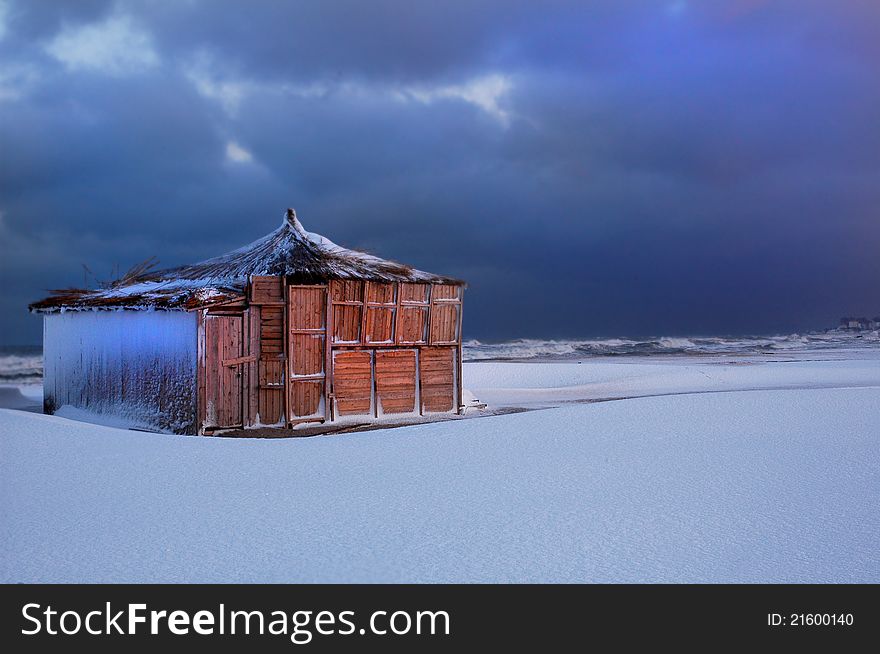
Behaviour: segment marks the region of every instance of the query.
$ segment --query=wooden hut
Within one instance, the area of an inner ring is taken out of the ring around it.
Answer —
[[[280,228],[250,245],[200,263],[154,272],[139,270],[101,289],[62,289],[29,307],[44,315],[44,410],[51,414],[65,406],[103,416],[115,422],[164,431],[207,434],[220,430],[348,420],[377,420],[383,417],[461,411],[461,331],[463,282],[345,248],[303,228],[293,210],[288,210]]]

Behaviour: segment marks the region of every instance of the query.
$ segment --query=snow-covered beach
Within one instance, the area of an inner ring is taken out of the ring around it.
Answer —
[[[546,361],[546,353],[528,362],[473,361],[464,365],[465,387],[490,406],[534,409],[524,412],[325,437],[265,440],[170,436],[98,426],[15,409],[0,409],[0,526],[3,540],[0,580],[8,582],[134,581],[320,582],[880,582],[880,350],[875,346],[805,346],[780,354],[755,351],[673,356],[623,356]],[[36,387],[25,385],[23,396],[35,404]]]

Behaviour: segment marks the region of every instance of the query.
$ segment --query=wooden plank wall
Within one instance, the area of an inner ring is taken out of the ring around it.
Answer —
[[[330,282],[332,346],[455,344],[460,343],[461,311],[461,288],[455,285],[406,283],[397,284],[339,280]]]
[[[427,347],[421,349],[419,365],[420,375],[420,396],[423,413],[436,412],[448,412],[454,410],[456,391],[455,387],[456,367],[456,352],[454,347]]]
[[[402,306],[397,322],[398,334],[398,344],[417,345],[427,343],[427,332],[426,328],[429,310],[427,306],[423,307],[413,306]]]
[[[392,284],[352,281],[332,281],[329,288],[332,360],[330,389],[336,414],[343,416],[457,411],[460,396],[461,322],[461,287],[453,285],[409,283]],[[372,400],[367,402],[367,390]]]
[[[253,277],[249,291],[249,303],[205,311],[203,321],[209,320],[209,314],[242,315],[240,342],[227,344],[200,342],[201,351],[214,346],[224,349],[220,357],[230,359],[234,349],[243,360],[239,369],[245,386],[240,420],[247,426],[283,424],[305,420],[364,415],[417,413],[457,411],[460,396],[461,334],[461,290],[458,286],[411,283],[390,284],[345,280],[331,282],[326,286],[285,286],[282,277]],[[201,415],[207,409],[205,393],[220,392],[210,384],[228,384],[223,371],[198,369]],[[229,412],[212,417],[217,425],[237,418]],[[203,339],[216,337],[201,330]]]
[[[291,383],[290,398],[291,422],[300,422],[304,419],[316,418],[323,422],[324,418],[321,401],[324,393],[324,386],[323,381],[296,380]]]
[[[375,351],[375,389],[377,405],[376,409],[377,415],[390,414],[413,413],[418,411],[417,398],[417,351],[406,349],[388,349]]]
[[[431,292],[430,327],[430,336],[429,340],[431,344],[454,344],[458,342],[460,322],[459,316],[461,307],[459,287],[448,285],[434,285]]]
[[[195,434],[199,427],[197,374],[199,338],[199,315],[180,311],[72,311],[43,315],[44,331],[44,410],[49,414],[65,406],[81,408],[96,414],[123,418],[144,428],[168,432]]]
[[[205,323],[205,369],[206,381],[205,390],[206,412],[204,428],[218,428],[239,427],[243,425],[242,386],[242,374],[239,366],[228,365],[227,361],[238,359],[243,355],[243,328],[241,315],[207,315]]]
[[[372,415],[374,412],[372,400],[372,352],[363,350],[342,350],[333,353],[333,384],[335,399],[335,410],[337,415],[342,417],[354,415]]]
[[[248,388],[249,405],[253,407],[249,425],[269,425],[282,424],[286,421],[285,402],[285,356],[286,346],[284,336],[285,305],[283,279],[278,276],[254,276],[251,281],[250,293],[251,347],[257,358],[253,365],[253,376]]]
[[[365,287],[366,300],[364,309],[365,313],[363,331],[363,339],[365,344],[394,344],[394,325],[397,308],[397,302],[396,297],[397,289],[395,284],[390,284],[371,282],[366,282]]]
[[[260,336],[261,352],[268,355],[279,355],[284,353],[284,344],[283,340],[284,326],[283,306],[261,306],[260,329]]]
[[[395,341],[399,344],[410,344],[414,345],[427,344],[428,340],[428,324],[430,305],[430,286],[426,284],[399,283],[398,317]]]
[[[248,308],[246,298],[212,306],[199,311],[198,378],[198,413],[199,433],[210,432],[219,428],[251,425],[256,414],[256,394],[251,391],[257,377],[255,341],[259,333],[254,331],[254,311]],[[210,334],[211,330],[220,330],[219,336]],[[217,392],[221,393],[222,399],[218,400]]]
[[[288,313],[290,380],[290,396],[288,402],[290,421],[301,421],[305,419],[325,419],[325,413],[322,402],[324,395],[325,368],[326,312],[326,286],[288,286]]]
[[[285,419],[284,412],[284,382],[283,378],[284,368],[284,359],[267,359],[262,357],[259,361],[258,396],[258,409],[257,424],[270,425],[282,423]]]
[[[332,302],[332,309],[333,343],[359,344],[361,340],[361,328],[363,316],[362,312],[363,306],[363,282],[357,281],[335,281],[330,283],[330,291]]]

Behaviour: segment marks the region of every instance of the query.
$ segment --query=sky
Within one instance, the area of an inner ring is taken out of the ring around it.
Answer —
[[[834,326],[842,315],[880,315],[880,4],[873,0],[697,0],[361,2],[83,1],[0,0],[0,345],[40,343],[40,319],[25,308],[49,289],[104,281],[154,255],[163,267],[197,261],[251,242],[278,226],[287,207],[294,207],[306,228],[348,246],[466,280],[464,338],[481,339],[791,333]]]

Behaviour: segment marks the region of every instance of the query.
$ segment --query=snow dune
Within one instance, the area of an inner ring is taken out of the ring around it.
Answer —
[[[0,386],[0,408],[6,408],[22,410],[26,410],[42,412],[42,406],[41,397],[37,397],[32,394],[24,394],[21,386]]]
[[[564,402],[600,400],[691,393],[763,390],[880,387],[880,359],[831,360],[770,362],[754,359],[731,360],[695,357],[642,363],[645,359],[590,361],[586,363],[478,363],[464,364],[466,386],[478,399],[495,406],[512,405],[531,407],[555,405]]]
[[[523,413],[329,437],[274,440],[243,440],[155,435],[71,422],[60,418],[0,409],[0,581],[226,582],[880,582],[880,392],[876,361],[837,368],[820,363],[766,364],[765,383],[814,386],[810,388],[662,396],[592,404],[577,404]],[[563,388],[573,399],[614,391],[623,394],[691,384],[695,371],[663,365],[611,370],[596,364],[478,364],[466,366],[466,380],[482,394],[500,388],[546,393],[538,402],[555,399]],[[732,365],[716,382],[728,389],[736,387],[740,368]],[[827,389],[836,374],[848,388]]]

